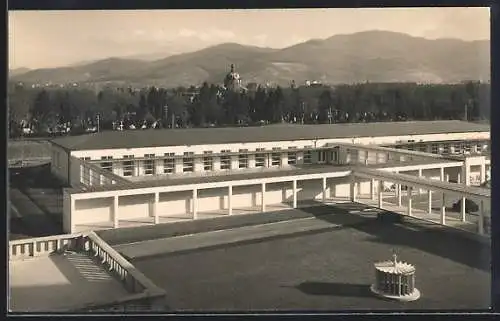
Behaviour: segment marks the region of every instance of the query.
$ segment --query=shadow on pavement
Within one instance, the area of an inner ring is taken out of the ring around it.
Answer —
[[[490,245],[469,239],[465,236],[450,229],[442,228],[438,225],[405,216],[401,223],[391,223],[381,222],[375,219],[376,215],[371,215],[364,211],[368,206],[361,204],[344,203],[340,204],[330,205],[332,215],[323,215],[315,216],[319,219],[335,224],[343,224],[346,216],[364,217],[373,223],[369,224],[353,224],[348,227],[350,227],[370,235],[369,241],[387,244],[394,246],[413,248],[442,257],[446,258],[473,268],[480,269],[486,271],[491,271],[491,254]]]
[[[365,284],[336,283],[332,282],[314,282],[308,281],[300,284],[294,287],[299,290],[305,294],[312,295],[328,296],[351,297],[373,297],[374,295],[370,290],[369,285]]]

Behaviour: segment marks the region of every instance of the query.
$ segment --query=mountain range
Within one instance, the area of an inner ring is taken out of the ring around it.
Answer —
[[[134,86],[147,86],[151,85],[168,87],[196,85],[206,81],[213,83],[221,83],[233,62],[244,83],[254,82],[287,85],[293,80],[297,83],[302,83],[307,80],[315,80],[330,84],[365,82],[405,82],[454,83],[469,80],[489,81],[490,77],[490,40],[466,41],[455,39],[441,39],[431,40],[388,31],[367,31],[345,35],[336,35],[326,39],[314,39],[282,49],[263,48],[230,43],[217,45],[193,52],[174,55],[161,59],[150,60],[125,58],[112,58],[66,67],[18,71],[9,73],[10,80],[31,83],[83,83],[98,84],[109,83]]]

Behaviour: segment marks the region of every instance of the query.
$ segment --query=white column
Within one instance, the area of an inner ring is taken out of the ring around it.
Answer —
[[[232,215],[232,201],[233,189],[232,185],[229,185],[228,188],[228,215]]]
[[[442,225],[446,225],[446,195],[443,191],[442,196],[441,213],[441,223]]]
[[[467,157],[464,161],[464,164],[462,168],[462,179],[463,183],[462,184],[469,186],[470,184],[470,164],[468,160],[468,158]]]
[[[192,203],[193,201],[192,208],[192,217],[194,220],[197,219],[198,201],[197,189],[193,189],[192,194]]]
[[[408,187],[407,194],[407,203],[408,201],[407,208],[407,212],[408,216],[412,217],[412,197],[413,187]]]
[[[440,169],[440,179],[441,181],[445,181],[445,178],[444,169],[442,166]]]
[[[478,231],[480,235],[483,235],[484,233],[484,216],[485,218],[484,211],[484,200],[481,200],[480,203],[480,212],[478,224]]]
[[[118,228],[119,226],[119,199],[117,195],[116,194],[113,198],[113,226],[114,228]]]
[[[448,182],[449,182],[449,174],[446,174],[445,177],[445,181]]]
[[[423,176],[422,170],[420,167],[418,170],[418,178],[422,178]],[[420,188],[418,188],[418,194],[422,194],[423,192],[424,191]]]
[[[293,180],[293,208],[297,208],[297,180]]]
[[[153,213],[154,215],[154,224],[158,224],[159,222],[158,204],[159,202],[159,192],[156,192],[154,195]]]
[[[484,162],[480,165],[480,178],[481,184],[485,182],[486,180],[486,166]]]
[[[68,219],[69,221],[70,230],[69,233],[73,233],[76,232],[75,229],[75,221],[73,218],[76,213],[75,212],[75,201],[70,195],[67,197],[70,197],[70,211],[69,213],[65,213],[65,215],[69,215]]]
[[[461,184],[461,173],[457,173],[457,183],[460,184]]]
[[[383,207],[383,186],[384,182],[380,180],[379,179],[378,194],[378,207],[381,208]]]
[[[370,196],[371,200],[375,200],[375,190],[374,192],[375,186],[375,179],[371,179],[370,182]]]
[[[400,208],[402,205],[402,191],[401,184],[397,184],[396,186],[397,190],[397,198],[398,196],[397,203],[397,204]]]
[[[265,197],[266,191],[266,183],[262,183],[261,186],[261,212],[265,212],[266,210],[266,205],[265,201],[266,201]]]
[[[465,197],[462,197],[461,200],[461,218],[462,222],[465,222],[466,220],[466,206]]]
[[[327,198],[327,186],[326,181],[327,183],[326,177],[323,177],[322,180],[322,202],[325,203]]]
[[[357,200],[357,183],[353,181],[352,181],[350,185],[350,194],[351,202],[356,202]]]
[[[431,214],[432,212],[432,191],[430,190],[428,190],[428,214]]]

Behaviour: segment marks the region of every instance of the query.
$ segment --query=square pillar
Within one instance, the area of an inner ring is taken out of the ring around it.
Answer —
[[[408,187],[407,194],[407,215],[411,217],[412,215],[412,197],[413,187]]]
[[[375,190],[374,192],[375,186],[375,179],[371,179],[370,182],[370,198],[371,200],[375,200]]]
[[[326,184],[327,182],[326,177],[323,177],[322,180],[322,202],[325,203],[327,198],[327,184]]]
[[[484,162],[482,164],[481,162],[480,169],[480,180],[481,184],[485,182],[486,180],[486,166]]]
[[[480,203],[480,212],[478,224],[478,233],[481,235],[485,234],[484,233],[484,216],[485,218],[484,211],[484,200],[481,200]]]
[[[293,208],[297,208],[297,180],[293,180]]]
[[[459,173],[461,172],[457,173],[457,183],[460,184],[461,184],[461,173]]]
[[[353,180],[350,184],[350,194],[351,202],[356,202],[357,200],[357,183],[354,181]]]
[[[445,178],[444,169],[442,166],[440,169],[440,181],[445,181]]]
[[[198,201],[198,196],[197,189],[193,189],[192,194],[192,216],[193,220],[197,219]]]
[[[158,224],[159,222],[158,204],[159,202],[159,192],[155,192],[157,193],[154,193],[154,201],[153,208],[154,220],[154,224]]]
[[[431,214],[432,212],[432,191],[430,190],[428,190],[428,214]]]
[[[442,194],[441,214],[441,223],[442,225],[446,225],[446,196],[444,192]]]
[[[419,169],[418,170],[418,178],[422,178],[423,176],[423,172],[421,168]],[[423,192],[424,191],[420,188],[418,188],[418,194],[422,194]]]
[[[266,209],[266,205],[265,201],[266,201],[265,197],[266,191],[266,183],[262,183],[261,186],[261,212],[265,212]]]
[[[382,208],[383,206],[383,186],[384,182],[380,180],[378,185],[378,208]]]
[[[113,226],[114,228],[118,228],[119,226],[119,198],[116,194],[113,198],[113,205],[112,209],[113,215]]]
[[[75,222],[73,218],[73,215],[75,215],[75,200],[69,194],[70,200],[70,212],[68,213],[64,213],[65,217],[67,215],[69,216],[68,221],[69,219],[69,224],[70,229],[69,233],[74,233],[75,231]]]
[[[233,191],[233,187],[234,186],[230,185],[228,187],[228,215],[232,215],[232,201]]]
[[[465,197],[462,197],[461,200],[461,218],[462,222],[465,222],[466,220],[466,204],[465,199],[466,201]]]
[[[397,204],[400,208],[402,205],[402,191],[401,184],[397,184],[396,186],[397,194]]]

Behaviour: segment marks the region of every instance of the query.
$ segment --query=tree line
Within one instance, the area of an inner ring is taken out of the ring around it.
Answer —
[[[111,129],[119,122],[127,128],[132,124],[137,127],[146,124],[149,128],[153,123],[158,128],[177,127],[230,126],[263,123],[306,123],[372,122],[379,121],[457,119],[477,120],[489,118],[490,84],[467,82],[460,84],[369,83],[336,86],[282,87],[269,88],[261,86],[242,92],[228,91],[217,85],[205,83],[199,88],[192,87],[188,88],[181,87],[170,89],[153,87],[141,89],[123,88],[105,88],[96,92],[88,89],[74,88],[47,89],[31,88],[18,84],[8,84],[8,103],[10,132],[12,137],[21,135],[22,128],[28,126],[38,133],[43,133],[62,124],[70,127],[73,133],[83,132],[87,128],[98,124],[101,130]]]

